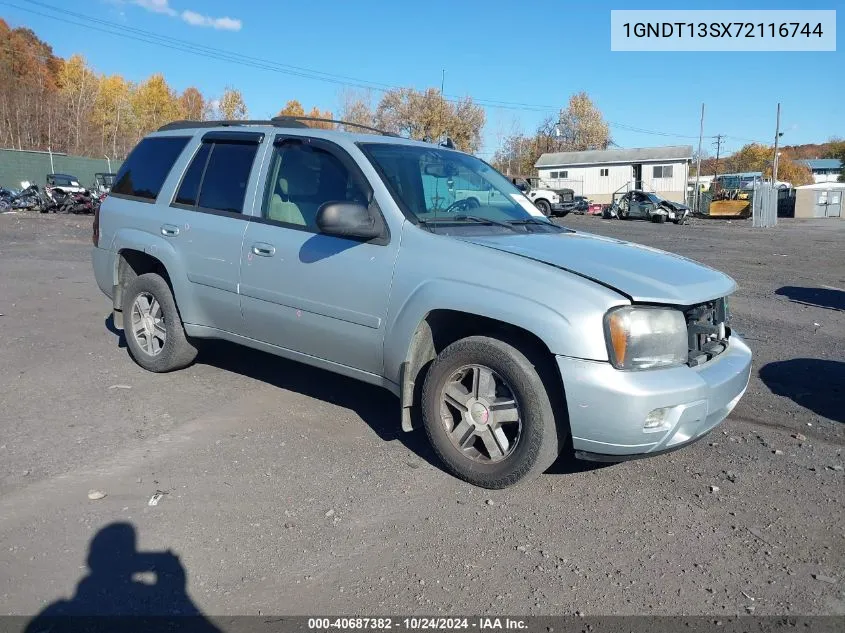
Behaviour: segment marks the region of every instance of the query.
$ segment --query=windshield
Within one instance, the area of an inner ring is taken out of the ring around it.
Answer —
[[[380,173],[400,206],[423,224],[439,224],[469,220],[477,225],[484,223],[501,228],[503,224],[531,221],[548,222],[536,208],[510,181],[484,162],[470,155],[445,149],[395,144],[361,144],[362,149]]]
[[[79,186],[78,180],[68,176],[57,176],[59,175],[53,177],[53,181],[55,185],[64,186]]]

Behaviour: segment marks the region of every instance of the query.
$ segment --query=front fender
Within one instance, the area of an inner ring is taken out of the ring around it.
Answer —
[[[385,377],[394,382],[400,383],[401,364],[405,361],[416,329],[431,311],[438,310],[452,310],[481,316],[513,325],[531,332],[540,338],[554,354],[569,347],[567,339],[570,334],[569,321],[564,315],[543,304],[498,288],[481,286],[455,279],[433,279],[421,283],[408,297],[397,313],[385,337]]]

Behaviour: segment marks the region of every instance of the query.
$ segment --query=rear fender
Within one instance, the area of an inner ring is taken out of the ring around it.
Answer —
[[[117,231],[114,235],[110,249],[118,254],[122,251],[128,249],[142,252],[159,261],[167,271],[176,303],[183,322],[188,323],[199,323],[195,302],[191,300],[192,292],[187,276],[183,260],[170,242],[161,237],[137,229],[125,228]],[[115,257],[114,280],[114,286],[118,285],[118,269],[120,257]],[[116,303],[120,294],[116,292],[114,295]],[[115,305],[115,309],[120,309],[120,305]]]

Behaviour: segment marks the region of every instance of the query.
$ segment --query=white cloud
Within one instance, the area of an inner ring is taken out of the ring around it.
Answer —
[[[133,0],[133,3],[151,12],[165,14],[170,16],[174,16],[178,13],[174,9],[170,7],[167,0]]]
[[[190,25],[196,26],[209,27],[221,30],[226,30],[239,31],[242,26],[241,20],[231,18],[226,16],[218,18],[203,15],[190,10],[186,10],[181,13],[181,18]]]
[[[192,26],[207,27],[222,30],[238,31],[242,28],[242,24],[241,20],[226,16],[217,18],[201,14],[191,10],[184,10],[180,13],[169,4],[169,0],[131,0],[133,4],[141,7],[151,12],[167,15],[173,17],[179,16],[183,21]]]

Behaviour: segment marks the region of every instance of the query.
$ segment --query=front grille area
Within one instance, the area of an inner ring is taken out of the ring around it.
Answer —
[[[728,303],[726,297],[691,307],[684,312],[687,323],[689,353],[688,358],[688,365],[694,367],[707,362],[720,354],[727,349],[730,335]]]

